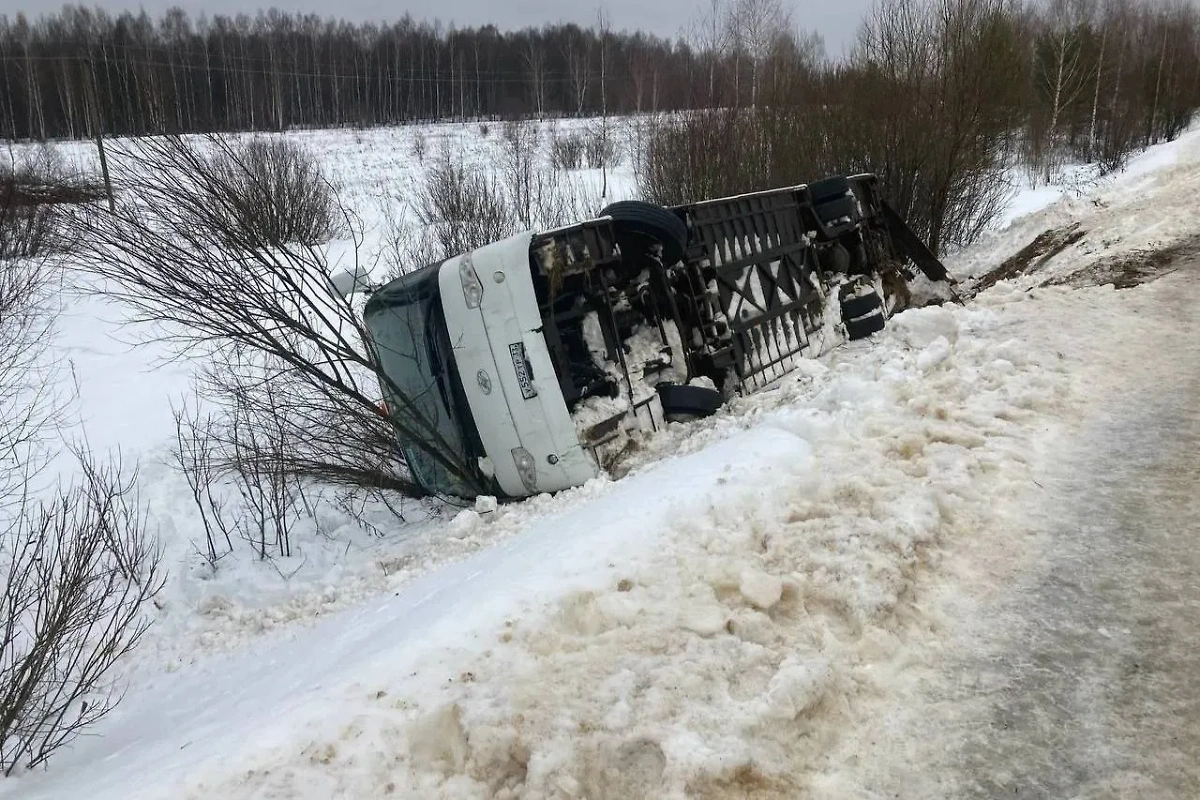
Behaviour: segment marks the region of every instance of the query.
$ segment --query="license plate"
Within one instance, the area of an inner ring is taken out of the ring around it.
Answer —
[[[537,392],[532,385],[532,376],[530,367],[526,358],[524,343],[514,343],[509,345],[510,354],[520,389],[524,399],[530,399],[536,396]]]

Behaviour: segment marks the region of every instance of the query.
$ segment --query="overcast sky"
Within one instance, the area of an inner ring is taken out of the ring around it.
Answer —
[[[553,0],[409,0],[403,3],[390,3],[379,0],[265,0],[260,4],[252,0],[94,0],[82,3],[116,11],[144,9],[154,17],[172,6],[181,6],[191,15],[251,13],[272,6],[285,10],[338,16],[355,21],[397,19],[407,11],[419,19],[439,19],[445,24],[453,23],[462,26],[492,23],[503,29],[563,21],[591,24],[595,22],[597,8],[602,5],[608,10],[614,29],[641,29],[672,39],[689,26],[703,0],[579,0],[575,2],[557,2]],[[871,0],[782,0],[800,27],[818,32],[824,36],[828,53],[835,57],[851,39]],[[63,0],[0,0],[0,13],[13,14],[21,10],[33,16],[60,8]]]

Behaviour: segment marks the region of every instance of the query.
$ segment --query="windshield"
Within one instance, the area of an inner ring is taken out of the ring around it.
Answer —
[[[458,378],[445,327],[438,282],[438,264],[396,279],[372,295],[363,316],[387,379],[380,383],[388,410],[396,426],[402,451],[415,480],[429,491],[447,494],[472,494],[467,483],[412,440],[414,436],[441,443],[440,451],[474,475],[473,460],[468,454],[468,442],[477,438]]]

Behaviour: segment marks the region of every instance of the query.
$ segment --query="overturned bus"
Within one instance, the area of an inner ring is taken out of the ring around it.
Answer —
[[[731,395],[756,391],[790,373],[798,359],[819,355],[842,342],[867,337],[883,328],[891,315],[914,303],[912,281],[922,280],[926,296],[949,295],[953,278],[880,195],[876,176],[866,174],[671,207],[631,201],[612,204],[596,218],[548,231],[526,232],[404,275],[372,292],[363,315],[378,360],[383,396],[414,479],[431,493],[471,497],[483,494],[518,497],[579,485],[608,468],[634,439],[667,423],[713,414]]]

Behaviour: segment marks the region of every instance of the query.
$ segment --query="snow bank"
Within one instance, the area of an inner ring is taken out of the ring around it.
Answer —
[[[787,797],[800,790],[800,778],[835,740],[856,696],[881,691],[937,626],[922,609],[917,589],[936,565],[943,541],[984,536],[992,500],[1029,481],[1025,461],[1038,430],[1066,405],[1064,368],[1011,335],[1001,299],[993,308],[908,311],[874,345],[854,344],[701,424],[672,427],[652,444],[676,455],[647,452],[630,477],[491,512],[462,511],[449,528],[467,537],[500,525],[504,543],[411,582],[395,596],[333,616],[312,629],[274,634],[235,657],[200,664],[140,691],[46,778],[25,777],[18,785],[22,799],[70,796],[85,778],[88,798],[409,796],[459,798],[739,797],[750,787]]]
[[[1036,273],[1019,279],[1025,287],[1064,280],[1101,261],[1140,251],[1156,250],[1195,235],[1195,198],[1200,188],[1200,128],[1193,128],[1172,142],[1154,146],[1134,157],[1122,172],[1096,182],[1094,186],[1015,220],[1009,226],[984,236],[974,246],[944,259],[948,269],[961,280],[981,276],[1021,250],[1043,232],[1078,225],[1085,232],[1082,238],[1036,268]],[[1018,196],[1017,206],[1023,202],[1024,193]]]
[[[436,653],[418,661],[385,664],[340,704],[340,734],[303,737],[270,754],[256,754],[254,775],[204,785],[220,796],[372,796],[390,791],[420,797],[626,798],[631,797],[741,796],[749,785],[784,797],[801,790],[799,779],[833,740],[854,696],[882,689],[878,677],[902,666],[937,624],[924,613],[915,589],[936,561],[941,540],[984,536],[991,502],[1029,481],[1024,457],[1046,416],[1067,407],[1064,370],[1028,351],[1019,366],[1004,356],[1023,349],[1002,333],[1002,318],[991,312],[956,309],[941,320],[943,332],[923,347],[913,347],[898,335],[838,360],[824,377],[798,379],[696,434],[706,445],[687,457],[646,468],[588,507],[586,528],[547,518],[560,537],[583,544],[590,556],[555,558],[554,575],[518,579],[535,590],[505,610],[503,624],[471,629],[472,658]],[[616,504],[629,508],[621,531],[606,524]],[[317,766],[295,752],[332,754]],[[691,491],[675,494],[681,476]]]
[[[1196,259],[1180,263],[1178,272],[1136,289],[1050,287],[1023,291],[1004,284],[978,298],[1003,316],[1004,328],[1020,338],[997,351],[1015,365],[1026,352],[1021,342],[1036,342],[1068,369],[1068,413],[1026,453],[1035,483],[997,497],[986,537],[942,541],[937,582],[920,600],[924,611],[945,624],[927,662],[891,675],[887,692],[859,703],[842,739],[826,755],[808,785],[811,796],[831,799],[972,797],[1011,794],[1018,788],[1033,787],[1044,796],[1066,796],[1046,787],[1105,787],[1111,797],[1172,796],[1170,787],[1146,792],[1161,776],[1176,774],[1184,738],[1157,749],[1147,734],[1146,715],[1158,698],[1176,699],[1179,693],[1152,692],[1127,706],[1085,691],[1087,686],[1122,686],[1088,669],[1073,670],[1062,653],[1076,654],[1082,662],[1126,663],[1093,647],[1111,632],[1082,623],[1063,637],[1061,627],[1034,613],[1028,598],[1045,597],[1046,586],[1104,583],[1105,569],[1094,564],[1112,557],[1103,532],[1174,559],[1174,552],[1157,538],[1155,514],[1174,512],[1171,501],[1188,495],[1165,487],[1194,486],[1195,469],[1178,468],[1160,439],[1186,440],[1195,362],[1180,363],[1196,342],[1193,307],[1200,296]],[[1113,597],[1081,588],[1065,615],[1092,614],[1100,607],[1141,619],[1172,613],[1161,606],[1141,613],[1138,586],[1164,587],[1175,599],[1189,590],[1163,574],[1160,561],[1131,558],[1111,560]],[[1121,741],[1131,743],[1112,769],[1107,761],[1079,785],[1079,763]],[[1158,654],[1141,638],[1151,625],[1135,625],[1129,642],[1143,671]],[[1108,774],[1121,775],[1129,753],[1142,760],[1136,783],[1107,784]],[[1167,731],[1190,724],[1187,714],[1165,715]],[[1168,537],[1193,535],[1194,523],[1166,527]],[[1045,682],[1076,694],[1065,704]],[[1035,706],[1054,700],[1054,710],[1043,716]],[[1031,642],[1039,647],[1050,659],[1031,658]],[[1112,626],[1111,636],[1129,637],[1131,631]],[[1058,723],[1063,717],[1078,721],[1078,729]],[[1049,603],[1062,604],[1062,594],[1050,593]],[[1011,720],[1011,729],[997,732],[995,725]],[[1105,796],[1100,789],[1077,796]]]
[[[1124,306],[1106,290],[1032,289],[1020,281],[999,284],[971,305],[906,311],[870,342],[856,342],[816,360],[801,359],[793,376],[696,424],[670,425],[629,457],[629,477],[497,508],[484,504],[439,520],[437,508],[412,507],[404,536],[377,537],[367,528],[399,525],[380,507],[356,521],[330,502],[297,531],[297,556],[271,564],[236,560],[207,573],[189,548],[200,532],[183,486],[160,464],[144,472],[155,517],[163,525],[176,575],[140,661],[137,684],[118,711],[41,773],[0,782],[0,797],[39,799],[426,797],[473,798],[795,797],[811,789],[808,781],[867,699],[896,692],[937,649],[942,622],[927,597],[954,595],[942,582],[946,555],[969,547],[995,553],[1012,525],[1000,497],[1018,504],[1034,481],[1029,468],[1092,386],[1073,374],[1072,353],[1109,347],[1136,317],[1080,330],[1074,351],[1051,346],[1063,314],[1119,316]],[[1200,141],[1191,133],[1174,145],[1171,159],[1101,190],[1097,204],[1063,201],[1019,221],[960,262],[986,269],[1052,224],[1079,221],[1090,233],[1061,262],[1186,234]],[[93,422],[130,424],[129,409],[145,411],[144,445],[153,453],[152,413],[119,401],[115,387],[135,374],[131,363],[114,371],[106,400],[92,402]],[[401,162],[406,132],[304,133],[339,143],[352,134],[362,150]],[[381,160],[363,198],[392,191],[387,165]],[[1120,348],[1110,347],[1105,362],[1119,369]]]

